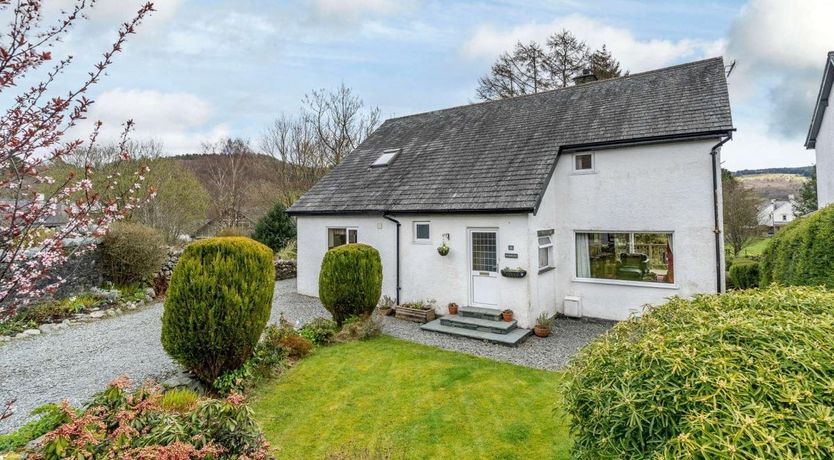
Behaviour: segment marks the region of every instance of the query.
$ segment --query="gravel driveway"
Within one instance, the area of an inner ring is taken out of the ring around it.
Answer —
[[[68,399],[72,405],[80,405],[117,376],[124,374],[139,382],[149,378],[163,379],[181,369],[166,355],[160,343],[162,304],[155,304],[138,311],[95,322],[73,325],[69,328],[23,339],[17,339],[0,346],[0,402],[13,398],[17,398],[15,415],[0,422],[0,434],[12,431],[27,421],[31,410],[43,404]],[[516,348],[512,348],[420,330],[419,325],[386,317],[384,333],[403,339],[447,349],[543,369],[559,369],[582,346],[611,327],[612,323],[561,319],[557,323],[551,337],[544,339],[532,337]],[[295,279],[276,282],[271,321],[276,323],[281,313],[293,324],[301,325],[318,316],[330,317],[328,313],[315,298],[300,295],[295,292]]]

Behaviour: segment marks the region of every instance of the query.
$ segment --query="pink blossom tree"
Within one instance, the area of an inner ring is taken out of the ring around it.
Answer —
[[[7,32],[0,34],[0,98],[11,101],[0,115],[0,322],[12,315],[17,307],[55,290],[64,280],[50,275],[51,271],[65,262],[73,251],[90,250],[97,236],[105,234],[109,225],[153,197],[155,191],[142,185],[147,168],[131,161],[127,140],[134,123],[129,120],[124,123],[118,161],[135,165],[131,173],[98,178],[95,190],[92,183],[97,170],[90,164],[83,165],[82,172],[57,181],[49,175],[48,168],[79,150],[95,148],[101,122],[96,122],[86,139],[73,138],[68,131],[84,119],[93,101],[86,96],[90,88],[98,82],[135,29],[154,9],[151,2],[141,5],[131,20],[122,24],[112,45],[77,88],[59,96],[49,89],[72,62],[72,55],[54,60],[50,50],[75,23],[87,17],[83,13],[94,6],[95,0],[76,0],[70,10],[62,12],[58,21],[50,25],[43,19],[43,0],[0,0],[0,11],[10,18]],[[51,232],[41,232],[43,222],[59,213],[66,214],[66,223]],[[70,238],[84,242],[71,251],[63,244]]]

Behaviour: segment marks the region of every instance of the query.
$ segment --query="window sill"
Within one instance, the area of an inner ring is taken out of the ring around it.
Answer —
[[[430,245],[433,243],[429,240],[415,240],[414,239],[413,244],[426,245]]]
[[[570,175],[586,175],[595,174],[598,172],[597,171],[593,169],[591,170],[573,170]]]
[[[554,266],[550,266],[548,267],[541,268],[538,270],[538,274],[542,274],[547,272],[555,270],[555,268]]]
[[[611,285],[637,287],[641,287],[661,289],[674,290],[680,289],[680,286],[676,284],[660,283],[620,280],[604,279],[582,278],[578,278],[574,277],[571,281],[582,283]]]

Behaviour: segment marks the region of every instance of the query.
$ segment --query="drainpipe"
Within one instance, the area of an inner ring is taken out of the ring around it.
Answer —
[[[400,306],[400,293],[401,289],[400,278],[400,233],[401,223],[397,220],[387,215],[387,213],[383,212],[383,218],[392,222],[396,224],[396,292],[396,304]]]
[[[720,151],[721,146],[732,139],[732,132],[729,132],[727,137],[713,146],[710,153],[712,161],[713,191],[714,219],[715,250],[716,268],[717,293],[722,293],[721,276],[724,269],[721,263],[721,244],[722,230],[720,227],[719,204],[719,193],[721,193],[719,185],[719,168],[717,156]]]

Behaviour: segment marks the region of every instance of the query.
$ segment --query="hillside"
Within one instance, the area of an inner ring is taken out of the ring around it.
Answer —
[[[765,199],[775,199],[784,200],[790,195],[798,195],[802,186],[810,177],[813,171],[813,166],[808,166],[804,167],[758,169],[750,169],[733,172],[733,175],[746,186],[754,190]]]

